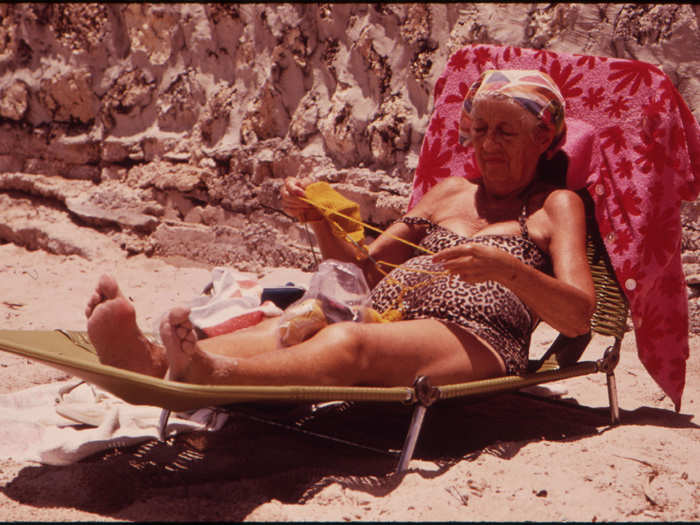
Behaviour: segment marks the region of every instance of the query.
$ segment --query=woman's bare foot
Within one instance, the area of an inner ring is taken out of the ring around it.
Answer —
[[[162,321],[160,327],[160,335],[166,350],[168,362],[168,378],[174,380],[195,383],[205,384],[214,382],[213,374],[215,358],[198,347],[197,340],[193,325],[189,319],[189,308],[175,307]]]
[[[111,276],[103,275],[99,281],[97,287],[86,308],[87,325],[88,333],[102,363],[162,378],[167,367],[166,355],[163,348],[150,342],[137,326],[135,310],[132,304],[121,292],[115,280]]]

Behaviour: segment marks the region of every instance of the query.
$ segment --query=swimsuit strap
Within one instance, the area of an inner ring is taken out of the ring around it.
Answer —
[[[393,222],[402,222],[411,225],[420,225],[432,227],[438,226],[434,222],[424,217],[409,216],[398,219]],[[530,239],[529,235],[529,231],[526,223],[527,219],[527,205],[525,202],[518,217],[518,221],[520,228],[522,237],[528,240]]]
[[[518,218],[519,226],[520,224],[521,233],[524,238],[529,240],[529,233],[526,222],[527,220],[527,205],[528,204],[524,203],[520,214]]]
[[[411,225],[436,226],[436,224],[427,218],[414,216],[409,216],[398,219],[396,222],[402,222]]]

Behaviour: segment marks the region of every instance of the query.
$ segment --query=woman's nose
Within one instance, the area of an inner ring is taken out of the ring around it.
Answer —
[[[491,150],[495,150],[500,146],[500,142],[493,132],[488,132],[484,138],[483,145],[484,149]]]

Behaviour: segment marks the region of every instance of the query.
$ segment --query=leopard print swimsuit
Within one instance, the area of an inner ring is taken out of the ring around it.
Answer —
[[[509,289],[494,281],[485,281],[473,284],[467,283],[455,275],[437,275],[414,270],[426,270],[439,273],[442,269],[432,261],[432,255],[416,255],[384,277],[372,291],[371,298],[374,308],[381,313],[392,308],[401,310],[403,320],[432,318],[461,326],[490,344],[502,358],[508,375],[515,375],[526,371],[531,334],[539,321],[534,313]],[[410,225],[422,225],[428,227],[420,245],[434,253],[451,246],[473,243],[500,248],[536,269],[552,274],[550,257],[530,239],[526,225],[526,211],[524,207],[519,217],[521,235],[481,235],[469,238],[455,233],[424,218],[416,217],[406,217],[399,220]]]

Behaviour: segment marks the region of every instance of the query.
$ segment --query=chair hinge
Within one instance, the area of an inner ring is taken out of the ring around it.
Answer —
[[[597,367],[599,371],[604,373],[609,374],[613,373],[618,363],[620,358],[619,343],[616,342],[615,344],[608,347],[604,353],[603,357],[596,362]]]
[[[414,383],[414,401],[419,403],[424,406],[429,407],[440,398],[440,392],[439,388],[431,386],[428,376],[419,376]]]

